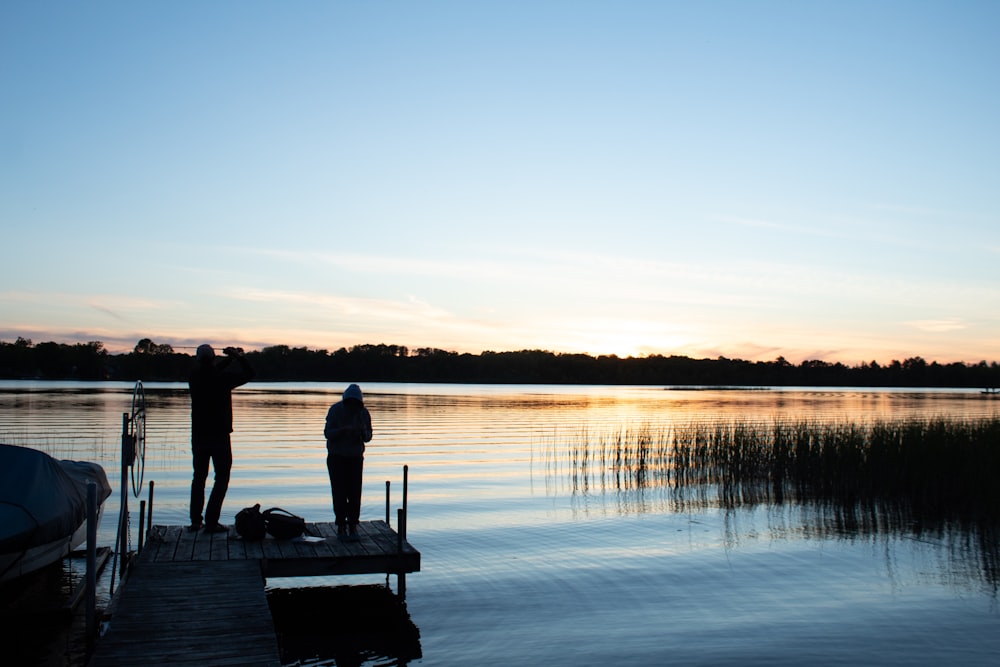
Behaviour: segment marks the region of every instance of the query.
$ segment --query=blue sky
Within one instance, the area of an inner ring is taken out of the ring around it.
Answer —
[[[184,348],[204,341],[255,348],[277,344],[329,349],[379,343],[473,352],[529,349],[604,354],[841,361],[848,364],[917,357],[944,362],[1000,359],[1000,2],[558,2],[7,2],[0,5],[0,184],[0,340],[103,341],[113,351],[129,349],[142,337]]]

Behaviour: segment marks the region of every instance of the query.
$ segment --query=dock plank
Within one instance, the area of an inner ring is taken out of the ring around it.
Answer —
[[[261,541],[254,541],[239,539],[234,541],[243,542],[245,557],[249,559],[262,559],[264,556]]]
[[[222,533],[209,533],[211,547],[209,556],[210,560],[229,560],[229,552],[230,531],[232,531],[235,538],[235,531],[230,530]]]
[[[110,667],[141,664],[200,665],[259,665],[263,667],[277,667],[280,663],[276,638],[267,603],[259,563],[252,560],[227,560],[208,563],[194,562],[152,562],[141,565],[129,574],[106,634],[98,643],[90,663],[91,667]]]
[[[396,540],[390,537],[391,531],[385,522],[380,522],[363,523],[360,528],[368,539],[378,546],[382,554],[389,554],[394,553],[397,548],[397,544]]]
[[[317,574],[326,572],[330,569],[328,561],[355,561],[368,564],[369,572],[408,572],[419,571],[419,554],[405,539],[400,552],[397,533],[384,520],[362,522],[359,526],[359,540],[340,539],[332,522],[308,523],[309,534],[325,538],[320,542],[309,542],[299,539],[279,540],[270,536],[258,541],[245,540],[232,531],[221,533],[209,533],[205,531],[189,531],[179,526],[153,526],[149,531],[147,544],[140,558],[141,562],[185,562],[247,560],[274,562],[281,561],[302,562],[302,568],[308,569],[308,562],[319,563]],[[392,570],[381,570],[383,563],[395,560],[401,561]],[[349,570],[358,572],[356,562]]]

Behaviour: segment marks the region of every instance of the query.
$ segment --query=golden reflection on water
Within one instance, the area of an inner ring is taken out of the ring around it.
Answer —
[[[578,440],[587,433],[602,434],[645,428],[653,431],[703,423],[724,423],[736,420],[812,422],[946,416],[970,418],[997,416],[1000,402],[970,391],[922,391],[822,389],[794,390],[669,389],[653,387],[368,384],[364,387],[375,425],[375,437],[369,449],[369,465],[397,468],[404,464],[423,467],[424,480],[517,475],[561,465],[575,454],[549,452],[548,443]],[[39,448],[62,457],[85,457],[113,463],[119,455],[122,413],[129,409],[133,386],[125,383],[30,383],[0,382],[0,441]],[[323,425],[328,406],[339,399],[343,387],[338,384],[253,383],[234,393],[236,465],[265,477],[275,472],[318,465],[324,454]],[[147,383],[147,454],[154,469],[183,472],[189,464],[189,401],[185,385]],[[600,491],[618,487],[620,481],[586,476],[585,482]],[[582,453],[597,458],[599,452]]]
[[[699,390],[640,387],[368,384],[364,389],[377,431],[369,453],[375,456],[424,457],[436,462],[474,461],[493,466],[531,458],[539,442],[640,427],[654,429],[703,423],[725,423],[735,421],[834,421],[947,417],[980,418],[1000,415],[1000,402],[972,391],[922,391],[819,389],[797,390]],[[77,451],[115,455],[120,441],[122,413],[129,410],[132,386],[122,383],[30,383],[0,382],[0,439],[69,455]],[[322,431],[327,407],[340,398],[340,384],[253,383],[234,393],[235,445],[248,457],[280,453],[282,457],[308,457],[314,448],[323,448]],[[148,449],[186,459],[189,437],[189,401],[184,384],[146,384]]]

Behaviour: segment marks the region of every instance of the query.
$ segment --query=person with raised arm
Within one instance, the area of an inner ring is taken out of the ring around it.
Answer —
[[[229,527],[219,523],[223,502],[228,488],[233,459],[230,435],[233,431],[232,390],[250,381],[254,376],[254,371],[239,348],[227,347],[224,351],[225,357],[217,363],[214,350],[209,344],[202,344],[196,350],[196,364],[189,378],[191,405],[191,438],[193,461],[193,476],[191,489],[189,530],[196,531],[203,527],[210,532],[227,532]],[[205,490],[210,463],[214,470],[214,481],[208,503],[205,508]]]

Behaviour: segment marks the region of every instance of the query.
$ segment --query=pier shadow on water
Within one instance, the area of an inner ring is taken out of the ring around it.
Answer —
[[[386,586],[378,585],[336,586],[267,590],[267,597],[278,640],[282,666],[349,667],[367,664],[390,665],[405,665],[422,657],[419,631],[410,618],[404,602]]]

